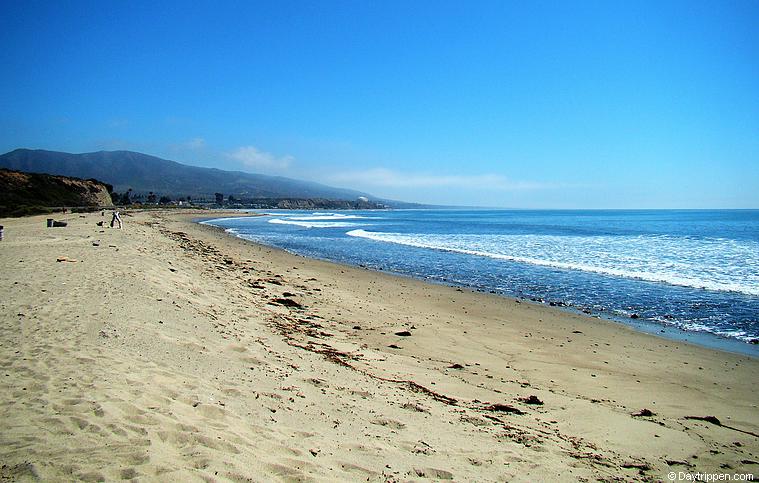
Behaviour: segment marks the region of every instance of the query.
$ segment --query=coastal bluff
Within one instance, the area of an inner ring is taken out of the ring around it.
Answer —
[[[87,180],[69,177],[37,173],[29,173],[4,169],[0,169],[0,216],[20,216],[45,213],[56,207],[86,207],[109,206],[113,204],[110,193],[111,186],[94,179]]]

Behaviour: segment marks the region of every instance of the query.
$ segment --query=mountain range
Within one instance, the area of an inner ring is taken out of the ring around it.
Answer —
[[[218,192],[238,198],[319,198],[335,200],[355,200],[359,197],[382,201],[372,195],[352,190],[333,187],[317,183],[283,177],[192,166],[133,151],[104,151],[79,154],[42,150],[17,149],[0,156],[0,167],[24,172],[53,174],[88,179],[93,178],[113,185],[115,191],[122,192],[132,189],[135,194],[152,192],[177,198],[186,196],[211,198]]]

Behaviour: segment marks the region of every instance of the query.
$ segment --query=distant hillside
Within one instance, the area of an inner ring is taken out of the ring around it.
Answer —
[[[19,216],[49,212],[51,207],[58,207],[111,206],[112,202],[109,192],[109,186],[94,179],[86,180],[68,177],[34,173],[26,173],[4,169],[0,169],[0,216]]]
[[[136,193],[154,192],[175,197],[212,197],[217,192],[241,198],[319,198],[337,200],[354,200],[361,196],[371,199],[377,198],[357,191],[336,188],[316,183],[280,177],[191,166],[131,151],[104,151],[92,153],[78,154],[40,150],[18,149],[0,156],[0,167],[21,171],[100,179],[113,185],[116,192],[123,192],[130,188]]]

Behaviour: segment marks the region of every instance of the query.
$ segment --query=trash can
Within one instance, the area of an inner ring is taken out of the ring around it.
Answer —
[[[54,219],[47,219],[47,227],[53,227],[54,225]]]

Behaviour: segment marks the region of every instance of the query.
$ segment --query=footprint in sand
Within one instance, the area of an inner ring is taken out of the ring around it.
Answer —
[[[341,462],[340,466],[342,470],[348,473],[358,474],[362,476],[356,478],[356,482],[359,479],[363,480],[372,478],[376,477],[380,474],[374,471],[357,465],[352,463],[346,462]]]
[[[226,418],[227,414],[226,410],[220,407],[210,404],[199,404],[197,407],[198,412],[204,417],[210,419],[218,421],[224,420]]]

